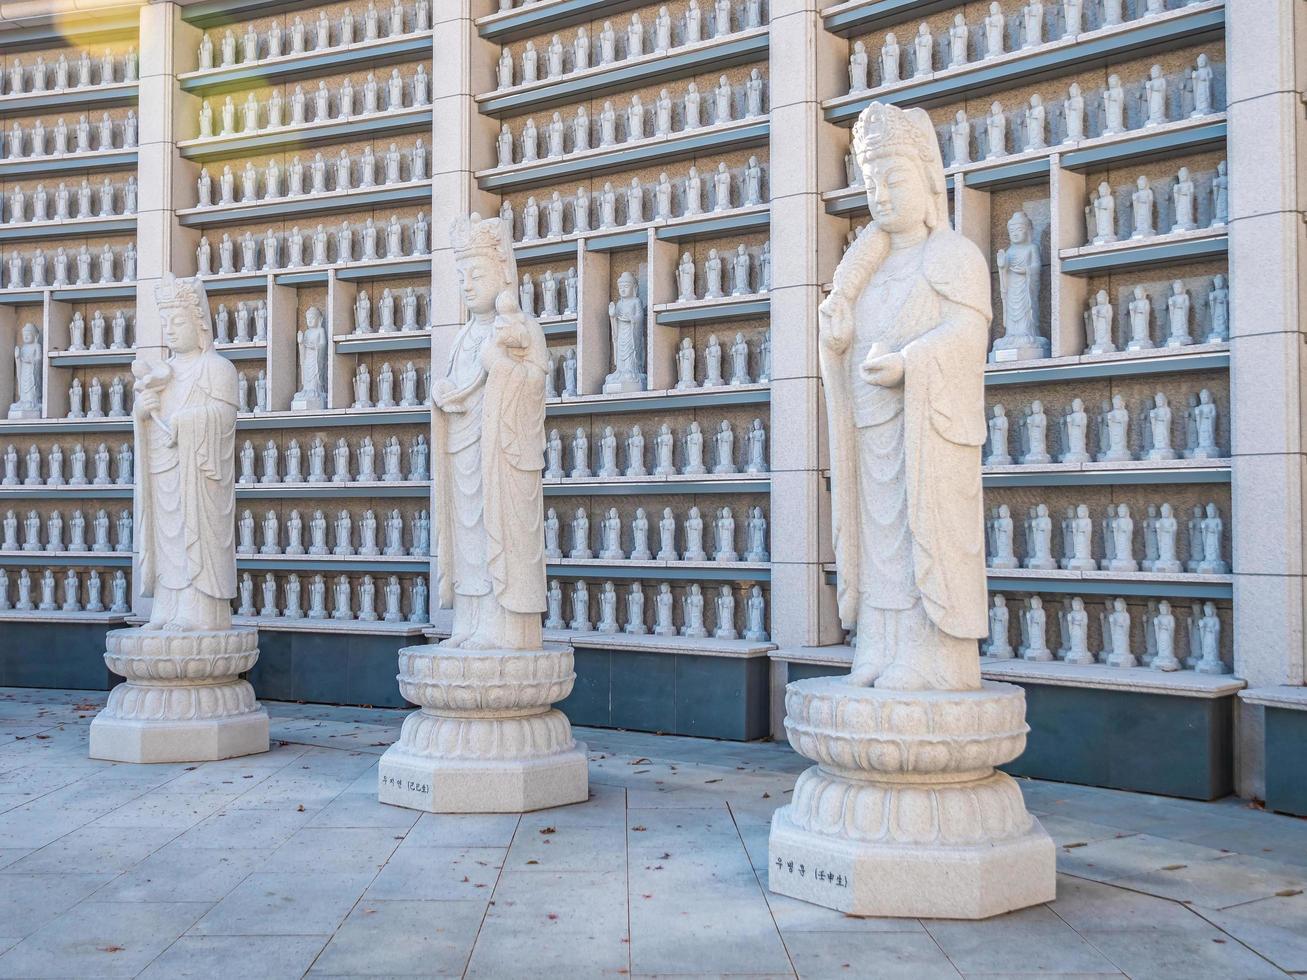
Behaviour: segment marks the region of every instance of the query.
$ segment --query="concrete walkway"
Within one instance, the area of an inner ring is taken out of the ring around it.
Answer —
[[[263,757],[197,765],[130,766],[90,761],[86,756],[88,725],[105,698],[101,693],[0,689],[0,977],[175,977],[428,976],[587,978],[601,976],[863,977],[1086,976],[1261,978],[1307,970],[1307,821],[1265,813],[1236,800],[1207,804],[1038,782],[1022,782],[1027,801],[1059,844],[1059,897],[1055,903],[982,922],[856,919],[767,893],[767,821],[805,764],[787,748],[593,730],[577,732],[590,746],[592,794],[587,804],[519,816],[437,817],[377,804],[375,760],[396,735],[403,712],[269,703],[275,748]]]

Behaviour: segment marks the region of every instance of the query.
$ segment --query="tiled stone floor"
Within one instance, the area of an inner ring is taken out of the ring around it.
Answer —
[[[1057,902],[982,922],[856,919],[767,893],[765,868],[768,815],[786,797],[803,762],[784,746],[736,744],[596,730],[580,732],[590,745],[592,796],[587,804],[521,816],[436,816],[380,805],[375,799],[376,758],[395,737],[403,712],[271,703],[273,751],[259,757],[198,765],[127,766],[91,761],[86,755],[88,725],[104,695],[0,688],[0,977],[174,977],[429,976],[586,978],[596,976],[860,977],[1087,976],[1261,978],[1307,971],[1307,822],[1261,812],[1235,800],[1206,804],[1047,783],[1023,782],[1026,799],[1059,844]]]

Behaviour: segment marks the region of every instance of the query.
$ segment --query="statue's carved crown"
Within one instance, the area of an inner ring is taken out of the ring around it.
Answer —
[[[470,216],[457,218],[451,224],[451,242],[457,257],[473,254],[488,255],[500,260],[507,260],[511,255],[511,231],[502,218],[495,216],[483,219],[479,214],[473,212]]]
[[[178,278],[171,274],[166,274],[155,288],[155,298],[159,310],[179,309],[193,314],[201,322],[208,322],[208,307],[207,298],[202,281],[197,278]]]
[[[876,158],[893,154],[906,155],[927,163],[931,161],[937,150],[935,133],[920,125],[909,113],[896,106],[873,101],[860,115],[853,128],[853,150],[861,166]]]

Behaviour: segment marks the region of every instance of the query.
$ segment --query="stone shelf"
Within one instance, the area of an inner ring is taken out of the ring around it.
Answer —
[[[215,274],[200,277],[205,283],[206,295],[211,295],[235,292],[267,290],[269,272],[254,272]]]
[[[575,336],[578,328],[578,318],[575,314],[562,316],[546,318],[537,318],[541,325],[545,338],[553,338]]]
[[[94,433],[103,433],[118,438],[125,436],[131,438],[132,422],[131,417],[113,418],[105,418],[10,420],[0,420],[0,438],[22,438],[29,434]]]
[[[367,68],[406,61],[425,54],[429,65],[432,48],[432,31],[426,30],[381,38],[371,41],[359,41],[347,46],[336,46],[323,50],[283,55],[276,58],[264,58],[254,62],[181,73],[177,77],[181,91],[193,93],[225,93],[247,88],[263,86],[272,82],[321,74],[330,74],[354,68]]]
[[[347,191],[333,191],[249,202],[181,209],[177,211],[179,222],[183,227],[215,227],[265,221],[294,221],[299,215],[333,213],[419,203],[431,203],[431,184],[429,180],[396,183],[363,189],[358,188]]]
[[[1240,692],[1239,697],[1247,703],[1269,707],[1293,710],[1307,710],[1307,687],[1292,685],[1280,685],[1278,686],[1261,686],[1247,689]]]
[[[341,574],[430,572],[430,561],[429,557],[336,555],[304,556],[236,554],[237,570],[250,572],[277,571],[305,571]]]
[[[1221,38],[1224,29],[1225,13],[1223,0],[1208,0],[1156,15],[1132,20],[1114,26],[1046,42],[1036,47],[1006,52],[998,57],[970,62],[962,67],[941,69],[923,78],[911,78],[828,100],[822,105],[828,122],[851,123],[870,102],[877,101],[904,106],[930,107],[962,99],[976,99],[994,92],[1027,85],[1041,77],[1071,74],[1131,58]]]
[[[1045,486],[1088,486],[1228,484],[1231,480],[1230,461],[1194,460],[1138,463],[1131,468],[1122,469],[1120,464],[1082,464],[1019,465],[984,468],[982,479],[985,488]]]
[[[740,639],[732,640],[720,639],[712,636],[697,638],[676,635],[630,634],[623,632],[605,633],[594,630],[587,631],[557,630],[544,630],[545,642],[565,642],[576,648],[591,648],[639,653],[658,653],[752,659],[769,656],[776,648],[771,642]]]
[[[131,364],[137,355],[134,349],[108,349],[100,351],[48,351],[47,356],[51,366],[61,368],[110,366]]]
[[[770,315],[770,296],[764,292],[744,295],[729,295],[718,298],[698,300],[689,302],[660,304],[654,306],[654,320],[658,325],[671,326],[756,318]],[[729,261],[729,254],[723,259],[724,263]]]
[[[506,43],[552,29],[556,29],[602,17],[614,17],[618,14],[645,4],[648,0],[540,0],[506,11],[500,11],[475,19],[476,28],[481,38],[498,43]]]
[[[770,474],[753,475],[747,474],[718,475],[706,474],[697,476],[621,477],[585,479],[581,478],[545,479],[543,487],[545,496],[617,496],[659,494],[721,494],[766,493],[770,492]]]
[[[77,111],[98,107],[109,107],[136,104],[138,97],[138,81],[118,82],[108,85],[97,85],[0,96],[0,116],[21,116],[65,110]]]
[[[1201,599],[1231,599],[1233,590],[1233,575],[1163,574],[1142,572],[1128,573],[1052,570],[1006,569],[986,568],[988,588],[991,592],[1046,593],[1060,593],[1089,596],[1126,596]],[[829,585],[835,582],[834,564],[824,565],[824,577]]]
[[[664,83],[708,72],[716,73],[729,67],[766,58],[769,50],[769,31],[766,26],[732,33],[723,37],[707,39],[695,44],[678,46],[663,54],[649,53],[580,71],[567,73],[558,78],[517,85],[475,96],[481,114],[496,118],[595,99],[641,86]]]
[[[685,241],[745,234],[754,231],[767,230],[770,226],[770,208],[767,204],[683,216],[664,221],[652,221],[603,230],[595,229],[585,233],[514,243],[515,257],[519,263],[556,258],[575,258],[578,241],[585,239],[587,251],[610,251],[622,248],[642,247],[647,239],[647,229],[653,229],[656,238],[665,241]]]
[[[547,576],[566,579],[584,578],[589,579],[695,581],[705,580],[731,582],[768,582],[772,576],[770,563],[732,562],[638,561],[564,558],[546,563]]]
[[[303,428],[320,429],[343,427],[396,425],[407,424],[427,424],[430,420],[430,410],[428,406],[361,409],[343,409],[306,412],[283,411],[240,415],[237,421],[237,430],[299,429]]]
[[[28,177],[37,178],[53,175],[131,168],[135,168],[137,163],[137,147],[71,153],[59,156],[26,157],[0,160],[0,179],[16,180]]]
[[[620,395],[594,395],[548,400],[546,408],[547,417],[556,417],[584,415],[603,415],[634,412],[663,412],[677,409],[722,407],[737,405],[766,404],[770,402],[770,388],[767,383],[682,390],[671,389]]]
[[[325,285],[333,271],[337,279],[351,281],[403,278],[430,274],[432,258],[429,254],[363,261],[359,260],[346,264],[310,265],[301,267],[213,274],[203,277],[207,294],[215,294],[266,290],[269,277],[276,285],[292,286]]]
[[[5,501],[20,500],[37,500],[132,499],[134,486],[117,484],[103,485],[77,485],[73,486],[65,484],[57,486],[41,485],[28,486],[24,485],[0,486],[0,507]]]
[[[1163,125],[1132,130],[1121,134],[1105,135],[1073,143],[1061,143],[1038,150],[1007,155],[994,160],[984,159],[960,166],[946,168],[946,179],[951,190],[960,177],[966,187],[990,190],[1002,187],[1033,186],[1046,183],[1055,157],[1061,169],[1077,171],[1101,168],[1128,161],[1133,163],[1178,156],[1224,145],[1228,126],[1223,112],[1207,116],[1179,120]],[[827,213],[834,215],[867,215],[866,192],[864,187],[846,187],[822,193]]]
[[[424,622],[414,622],[406,620],[399,622],[387,622],[380,619],[373,621],[331,619],[329,611],[327,617],[321,619],[273,617],[256,616],[252,617],[233,615],[232,620],[234,626],[255,627],[261,631],[351,635],[355,634],[409,636],[420,637],[428,624]]]
[[[236,483],[235,494],[238,499],[343,499],[355,497],[364,497],[381,499],[414,498],[424,499],[430,496],[431,491],[429,482],[399,481],[354,481],[347,483],[326,481],[311,483],[292,483],[260,484]]]
[[[1197,371],[1225,370],[1229,368],[1230,352],[1228,341],[1174,348],[1161,347],[1142,351],[1123,351],[1109,354],[1083,355],[1032,361],[986,365],[985,383],[988,387],[1069,381],[1089,378],[1139,376]]]
[[[215,344],[215,348],[219,354],[232,361],[265,360],[267,356],[267,341],[251,341],[238,343]]]
[[[0,224],[0,242],[30,241],[88,237],[102,235],[134,233],[137,226],[136,214],[101,217]]]
[[[79,285],[6,288],[0,289],[0,306],[15,306],[38,305],[44,303],[47,294],[54,300],[72,303],[92,302],[97,300],[136,299],[136,282],[122,283],[92,283]]]
[[[579,179],[618,171],[638,169],[664,163],[704,156],[716,156],[738,149],[766,144],[770,134],[769,116],[764,115],[631,142],[569,154],[561,157],[486,169],[475,174],[478,184],[483,190],[504,194],[561,181],[575,182]]]
[[[128,552],[99,552],[87,551],[83,552],[13,551],[0,551],[0,565],[6,566],[25,567],[38,570],[48,566],[65,568],[72,567],[130,567],[132,563],[132,554]]]
[[[1217,698],[1235,694],[1245,687],[1246,682],[1229,674],[1217,675],[1200,674],[1193,670],[1159,671],[1142,665],[1132,668],[1111,667],[1101,664],[1077,665],[1056,661],[1035,662],[1018,659],[999,659],[981,656],[982,676],[988,680],[1083,688],[1090,688],[1202,698]]]
[[[294,126],[285,126],[248,133],[185,140],[176,143],[182,158],[199,161],[220,160],[236,157],[264,154],[340,140],[361,140],[425,130],[429,132],[432,124],[432,108],[430,104],[367,114],[358,114],[345,119],[334,119]]]
[[[1062,249],[1059,253],[1062,272],[1068,274],[1093,274],[1120,268],[1140,269],[1148,267],[1198,261],[1227,254],[1228,248],[1228,228],[1223,226],[1157,235],[1140,239],[1130,239],[1103,245],[1087,245],[1076,248]]]
[[[96,624],[107,624],[126,625],[129,613],[104,611],[100,612],[51,610],[9,610],[0,611],[0,622],[22,622]],[[33,601],[38,599],[34,594]],[[62,600],[61,594],[57,596]]]
[[[358,335],[352,334],[340,335],[333,338],[333,346],[337,353],[350,354],[375,352],[430,350],[431,344],[430,327],[417,330],[380,332]]]

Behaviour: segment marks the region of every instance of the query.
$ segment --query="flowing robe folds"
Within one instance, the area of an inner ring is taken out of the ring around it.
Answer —
[[[434,487],[438,606],[455,610],[454,633],[474,633],[479,642],[511,650],[539,647],[540,613],[546,610],[543,531],[544,393],[548,359],[542,331],[534,319],[516,310],[498,313],[489,330],[471,320],[456,337],[446,377],[456,386],[446,403],[463,407],[463,412],[435,411],[433,477]],[[471,621],[464,621],[456,597],[471,600]]]
[[[174,438],[153,418],[136,418],[136,443],[142,455],[137,461],[139,508],[138,546],[141,557],[142,595],[154,597],[150,623],[155,628],[216,630],[230,628],[230,601],[237,593],[234,535],[235,428],[237,413],[237,371],[225,358],[210,347],[191,356],[174,357],[169,363],[173,375],[161,392],[160,414]]]
[[[974,245],[946,227],[934,230],[924,243],[890,255],[888,238],[872,225],[859,237],[836,273],[833,293],[845,298],[843,309],[826,328],[847,345],[841,353],[821,346],[821,366],[828,409],[838,604],[842,623],[858,628],[859,660],[865,655],[882,670],[897,662],[931,687],[965,689],[980,685],[974,640],[988,635],[981,485],[981,448],[985,441],[983,375],[990,311],[987,268]],[[899,352],[905,362],[902,386],[870,386],[857,370],[875,344],[879,353]]]

